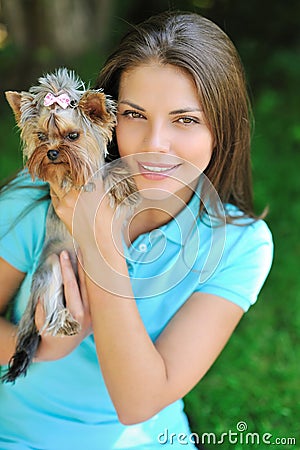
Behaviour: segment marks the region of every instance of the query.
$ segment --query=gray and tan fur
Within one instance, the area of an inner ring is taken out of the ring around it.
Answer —
[[[39,85],[30,88],[28,92],[6,92],[7,99],[14,112],[24,146],[23,153],[27,168],[32,178],[37,177],[48,182],[58,184],[66,193],[72,188],[91,190],[94,184],[87,182],[103,165],[108,142],[111,138],[116,121],[115,103],[100,90],[86,89],[84,84],[72,71],[62,68],[39,79]],[[47,217],[45,242],[38,267],[33,277],[29,302],[18,326],[16,351],[9,364],[8,371],[2,378],[5,382],[14,382],[18,376],[25,375],[38,347],[40,336],[35,324],[35,313],[37,302],[41,301],[45,311],[45,322],[42,331],[54,335],[72,335],[80,332],[80,325],[72,316],[65,306],[62,278],[59,261],[59,254],[64,249],[68,250],[76,273],[77,269],[76,257],[72,238],[50,204]],[[115,163],[104,175],[104,186],[109,192],[111,205],[121,204],[129,208],[133,207],[138,201],[135,183],[130,176],[127,168],[121,161]],[[63,95],[68,99],[68,106],[61,106],[57,99]],[[46,104],[45,96],[52,95],[52,104]]]

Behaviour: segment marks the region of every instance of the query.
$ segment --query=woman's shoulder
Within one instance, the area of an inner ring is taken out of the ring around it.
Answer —
[[[245,216],[243,212],[234,205],[229,204],[225,206],[225,212],[230,216],[231,220],[226,226],[226,231],[229,236],[232,235],[239,239],[244,239],[245,241],[249,241],[249,245],[252,245],[252,240],[256,240],[256,243],[260,243],[264,242],[267,243],[272,244],[273,240],[271,231],[266,221],[262,219],[255,219],[251,217]]]
[[[224,251],[223,268],[228,267],[235,266],[237,271],[244,272],[247,276],[254,270],[266,276],[270,269],[272,264],[274,248],[272,233],[266,221],[261,219],[256,220],[246,216],[237,208],[230,205],[227,210],[231,216],[236,218],[233,222],[226,225],[226,233]]]
[[[49,184],[39,179],[33,180],[29,174],[27,169],[23,169],[22,171],[18,172],[16,176],[1,189],[0,194],[0,201],[9,198],[28,197],[29,195],[29,199],[36,198],[40,198],[49,192]]]
[[[50,198],[49,193],[49,184],[39,180],[33,181],[27,171],[28,170],[20,171],[15,178],[0,191],[0,223],[2,226],[7,225],[11,226],[15,221],[19,222],[30,212],[38,218],[43,212],[48,210]]]
[[[22,171],[1,191],[0,198],[0,256],[19,270],[26,272],[33,259],[35,258],[37,250],[42,244],[44,238],[45,224],[49,203],[49,189],[47,185],[40,181],[32,181],[27,171]]]
[[[12,180],[1,189],[0,194],[0,208],[9,217],[18,216],[19,213],[25,211],[29,207],[31,211],[36,206],[47,208],[50,200],[49,189],[49,184],[39,179],[34,180],[33,181],[26,168],[17,174]]]
[[[20,217],[20,215],[25,216],[27,212],[37,209],[36,214],[40,214],[41,210],[46,210],[48,207],[50,199],[49,192],[49,184],[39,180],[33,181],[27,171],[26,169],[17,174],[17,176],[0,191],[0,204],[1,216],[5,215],[5,222],[10,223]]]
[[[223,226],[212,228],[212,239],[214,244],[215,252],[211,251],[213,264],[212,269],[204,279],[198,290],[202,292],[208,292],[228,299],[239,305],[244,311],[248,310],[250,306],[254,304],[271,268],[273,259],[273,243],[272,234],[267,223],[263,220],[257,220],[247,217],[235,207],[231,205],[225,208],[228,214],[236,219]]]

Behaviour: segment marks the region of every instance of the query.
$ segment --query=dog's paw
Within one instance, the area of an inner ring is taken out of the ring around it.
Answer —
[[[64,308],[56,312],[54,316],[50,322],[43,331],[47,334],[50,334],[54,336],[58,335],[65,336],[70,336],[78,334],[81,330],[81,326],[79,322],[75,319],[73,317],[68,309]]]
[[[96,187],[96,184],[93,182],[90,182],[86,183],[83,187],[83,191],[86,192],[91,192],[95,191]]]
[[[110,204],[112,208],[114,208],[119,205],[126,208],[132,209],[136,207],[140,201],[140,196],[138,192],[136,184],[130,173],[128,168],[126,164],[122,161],[121,162],[117,161],[112,166],[112,162],[109,166],[111,166],[109,170],[105,174],[104,182],[106,191],[107,191],[110,199]]]

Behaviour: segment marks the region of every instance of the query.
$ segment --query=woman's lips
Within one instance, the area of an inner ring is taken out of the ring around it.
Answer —
[[[176,164],[172,164],[150,163],[146,162],[144,163],[138,162],[139,171],[141,175],[143,175],[146,179],[153,180],[160,180],[164,178],[169,177],[181,164],[182,163]]]

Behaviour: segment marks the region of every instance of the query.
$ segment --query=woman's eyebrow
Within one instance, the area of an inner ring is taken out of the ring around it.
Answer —
[[[203,110],[198,108],[194,108],[192,107],[190,108],[184,108],[172,111],[168,114],[172,115],[181,114],[191,112],[203,112]]]
[[[143,112],[147,111],[146,110],[140,106],[133,103],[127,100],[123,100],[118,102],[120,104],[124,104],[129,106],[135,109],[137,109]]]
[[[186,108],[182,108],[175,110],[172,111],[168,114],[172,115],[181,114],[192,112],[201,112],[202,114],[203,110],[201,108],[193,107],[184,107]],[[126,105],[143,112],[146,112],[146,110],[142,107],[128,100],[122,100],[117,103]]]

